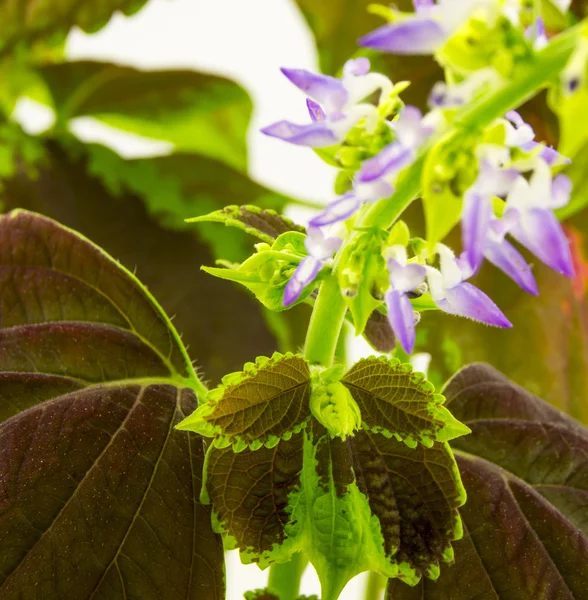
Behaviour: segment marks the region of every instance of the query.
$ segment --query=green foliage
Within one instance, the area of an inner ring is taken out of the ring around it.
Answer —
[[[469,429],[457,421],[446,408],[442,406],[445,399],[442,395],[435,393],[434,386],[427,381],[422,373],[412,372],[411,366],[385,357],[372,357],[358,361],[340,381],[350,390],[359,407],[365,427],[371,431],[380,433],[387,437],[393,437],[413,448],[420,442],[427,447],[432,447],[435,442],[444,442],[469,433]]]
[[[83,0],[47,0],[40,2],[29,0],[22,0],[16,4],[8,0],[0,0],[0,50],[5,52],[20,42],[28,44],[39,39],[44,40],[57,37],[64,38],[71,27],[77,26],[88,32],[94,32],[102,28],[110,19],[113,13],[120,11],[129,16],[142,8],[147,0],[94,0],[90,2]]]
[[[263,209],[258,206],[252,205],[239,206],[231,205],[209,214],[188,219],[188,223],[201,222],[218,222],[230,226],[239,228],[267,243],[272,244],[278,236],[289,231],[304,233],[305,229],[289,219],[270,209]]]
[[[246,366],[245,371],[227,376],[222,387],[209,393],[209,400],[180,426],[216,438],[207,454],[203,499],[212,503],[218,532],[225,533],[226,543],[240,549],[243,560],[264,565],[289,561],[296,552],[303,552],[317,569],[325,600],[335,599],[349,579],[364,570],[376,570],[389,577],[399,577],[414,585],[423,574],[436,579],[439,572],[438,563],[451,557],[450,542],[462,535],[456,510],[465,500],[452,454],[444,440],[467,431],[439,407],[441,399],[421,377],[410,373],[409,367],[375,359],[360,362],[338,381],[344,368],[315,369],[310,391],[310,372],[305,360],[294,355],[276,356]],[[420,423],[432,437],[420,436],[425,446],[409,442]],[[381,414],[374,418],[366,401],[369,393]],[[382,422],[358,431],[361,421],[371,424],[376,417]],[[387,432],[393,419],[395,436]]]
[[[215,438],[215,445],[222,448],[231,445],[236,452],[248,446],[253,450],[265,445],[272,448],[281,439],[287,439],[302,428],[310,417],[310,370],[305,360],[297,355],[276,353],[270,358],[258,357],[255,363],[246,364],[243,371],[226,375],[221,386],[209,392],[205,402],[179,425],[178,429],[194,431],[206,436]]]
[[[539,597],[585,598],[588,587],[588,522],[586,508],[588,481],[586,458],[588,451],[588,431],[566,416],[514,384],[489,366],[478,364],[465,368],[451,381],[444,392],[453,413],[472,429],[471,435],[451,442],[469,499],[460,511],[464,527],[464,538],[454,544],[456,562],[442,570],[437,583],[423,582],[411,589],[396,581],[390,581],[387,596],[390,600],[435,599],[449,597],[455,600],[470,600],[474,598],[503,598],[507,600],[534,600]]]
[[[115,64],[87,61],[43,65],[36,70],[46,84],[57,116],[58,124],[65,125],[69,119],[82,116],[90,116],[116,128],[151,138],[172,142],[178,151],[198,154],[219,160],[240,171],[245,171],[247,164],[246,133],[252,110],[252,103],[247,93],[237,83],[221,77],[189,71],[143,71]]]
[[[196,393],[204,389],[194,373],[178,335],[166,315],[136,278],[86,239],[44,217],[18,210],[0,218],[0,259],[2,278],[0,350],[1,478],[5,490],[0,513],[0,548],[4,565],[0,583],[2,598],[36,598],[42,581],[44,599],[132,596],[163,599],[182,597],[222,600],[224,594],[222,546],[210,527],[210,511],[197,501],[204,453],[200,437],[176,432],[174,426],[196,407]]]
[[[280,312],[286,310],[283,303],[284,290],[295,269],[306,253],[304,245],[304,234],[297,232],[287,232],[280,235],[270,247],[267,243],[256,244],[257,253],[250,257],[240,265],[235,265],[222,261],[226,268],[202,267],[205,272],[219,278],[239,283],[251,291],[264,306],[273,311]],[[311,285],[307,286],[296,303],[304,301],[313,291],[320,282],[318,277]]]

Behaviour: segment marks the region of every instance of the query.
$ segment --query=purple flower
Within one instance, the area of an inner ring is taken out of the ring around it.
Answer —
[[[538,289],[531,268],[519,252],[505,239],[505,235],[508,230],[508,222],[494,218],[491,196],[472,191],[466,194],[462,219],[462,238],[464,250],[464,256],[473,272],[477,271],[485,257],[493,264],[516,282],[523,289],[530,294],[538,295]]]
[[[342,142],[352,127],[365,118],[367,130],[375,128],[380,118],[377,107],[369,103],[361,103],[364,99],[380,89],[380,101],[388,100],[393,90],[393,85],[386,76],[376,73],[370,73],[370,64],[366,57],[348,61],[345,65],[342,79],[320,74],[315,74],[302,69],[282,69],[282,73],[295,85],[308,96],[307,105],[312,123],[298,124],[283,120],[260,130],[265,134],[295,144],[318,148],[331,146]]]
[[[520,176],[507,198],[505,216],[510,224],[509,232],[514,238],[548,266],[556,271],[569,277],[573,277],[574,271],[568,241],[561,225],[552,210],[565,206],[569,200],[571,189],[571,182],[567,176],[559,175],[552,180],[550,168],[544,160],[538,160],[535,170],[529,181]]]
[[[525,37],[532,42],[534,50],[540,50],[546,46],[548,42],[548,39],[546,33],[544,21],[541,17],[537,17],[534,24],[526,28],[525,33]]]
[[[459,83],[450,85],[443,81],[437,82],[433,87],[428,100],[429,106],[432,108],[453,109],[468,104],[478,96],[482,95],[487,90],[501,82],[501,78],[494,68],[489,67],[478,70],[472,73],[463,81]]]
[[[396,121],[390,124],[396,135],[396,140],[384,148],[380,153],[364,162],[357,175],[357,181],[361,183],[369,183],[378,180],[383,180],[391,184],[400,170],[404,168],[414,160],[417,150],[422,144],[433,132],[434,128],[428,124],[419,109],[413,106],[405,106]]]
[[[465,254],[457,259],[449,248],[441,244],[437,244],[436,250],[440,258],[440,271],[431,267],[427,267],[427,278],[432,298],[439,309],[451,314],[468,318],[494,326],[507,328],[512,326],[503,313],[489,297],[476,287],[465,281],[474,273]]]
[[[286,308],[296,302],[300,297],[305,287],[315,280],[325,261],[333,255],[339,248],[342,242],[341,238],[331,237],[325,237],[321,230],[310,226],[307,230],[307,236],[305,240],[305,247],[309,254],[300,262],[292,276],[285,287],[283,299],[283,304]]]
[[[385,296],[389,322],[396,336],[404,350],[410,354],[414,347],[416,337],[415,326],[415,315],[408,294],[416,289],[424,283],[426,271],[425,266],[414,263],[407,264],[406,250],[404,246],[398,245],[388,249],[392,256],[388,261],[388,266],[390,286]]]
[[[436,5],[432,2],[419,0],[413,0],[414,7],[416,12],[411,14],[398,13],[396,20],[381,27],[363,37],[358,40],[359,45],[383,52],[407,55],[426,55],[434,53],[461,24],[467,20],[472,10],[476,7],[476,3],[469,0],[440,0]]]

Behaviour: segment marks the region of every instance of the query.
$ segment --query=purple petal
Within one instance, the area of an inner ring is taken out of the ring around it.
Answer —
[[[568,241],[560,223],[550,210],[536,208],[528,210],[521,214],[517,224],[510,231],[511,235],[527,248],[540,260],[548,266],[558,272],[569,277],[574,277],[573,264]]]
[[[462,240],[465,253],[468,261],[474,273],[479,268],[483,260],[483,254],[486,243],[490,223],[492,216],[492,209],[491,200],[489,196],[474,192],[466,195],[462,216]]]
[[[510,121],[514,126],[518,128],[524,126],[525,122],[521,116],[517,111],[513,110],[510,111],[505,114],[506,118],[506,119]]]
[[[292,123],[288,121],[281,121],[261,129],[261,132],[268,136],[278,138],[293,144],[307,146],[314,148],[328,147],[339,143],[341,140],[330,128],[327,121],[318,121],[305,125],[300,125]]]
[[[388,259],[388,267],[390,279],[390,284],[392,289],[401,293],[411,292],[420,286],[424,281],[426,273],[426,269],[423,265],[412,263],[402,266],[396,259]]]
[[[451,314],[468,318],[494,326],[507,328],[512,326],[503,313],[489,297],[476,287],[466,282],[462,282],[446,290],[446,297],[437,304],[440,309]]]
[[[344,75],[351,75],[360,76],[365,75],[369,72],[371,67],[369,59],[365,57],[360,57],[356,59],[351,59],[346,62],[343,68]]]
[[[491,162],[486,159],[482,159],[480,166],[478,177],[475,184],[476,191],[481,194],[504,197],[509,193],[515,181],[519,178],[520,174],[515,168],[496,168]]]
[[[541,146],[541,149],[538,156],[548,164],[548,166],[569,164],[572,162],[570,158],[564,156],[553,148],[533,140],[521,146],[521,149],[527,152],[532,152]]]
[[[392,174],[400,170],[412,161],[413,157],[413,151],[396,142],[394,142],[383,149],[380,153],[364,162],[357,175],[358,181],[365,183],[373,181],[385,175]]]
[[[348,94],[341,80],[330,76],[317,74],[312,73],[303,69],[292,69],[282,68],[281,71],[291,82],[313,99],[325,106],[328,107],[328,111],[342,109],[348,101]]]
[[[561,208],[565,206],[569,203],[572,186],[572,182],[568,176],[561,174],[553,178],[552,185],[551,202],[550,206],[554,209]]]
[[[309,223],[307,230],[307,236],[305,240],[305,247],[309,254],[311,256],[320,261],[322,261],[330,257],[338,250],[342,243],[342,239],[338,237],[326,237],[321,229]]]
[[[283,304],[286,308],[291,305],[299,299],[305,287],[315,279],[322,266],[321,262],[312,257],[307,257],[300,262],[291,278],[284,289]]]
[[[390,288],[385,297],[389,322],[396,337],[405,351],[410,354],[414,347],[416,337],[414,312],[410,301],[406,295]]]
[[[413,0],[413,5],[414,7],[417,12],[428,7],[434,6],[434,0]]]
[[[312,122],[321,121],[326,120],[326,115],[324,111],[320,105],[316,102],[309,98],[307,98],[306,101],[307,108]]]
[[[447,37],[447,33],[439,23],[433,19],[418,15],[395,24],[387,24],[366,35],[358,40],[359,45],[381,51],[395,54],[416,55],[426,55],[434,53]]]
[[[339,199],[331,203],[320,213],[308,222],[311,227],[320,227],[328,225],[347,219],[358,210],[361,204],[360,200],[352,193],[347,193]]]
[[[505,239],[498,241],[490,239],[487,244],[484,253],[488,261],[504,272],[508,276],[512,279],[525,291],[530,294],[535,295],[539,294],[536,282],[530,266],[518,250]]]

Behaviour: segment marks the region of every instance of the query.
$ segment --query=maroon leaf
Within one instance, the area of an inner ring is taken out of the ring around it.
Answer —
[[[199,436],[174,430],[174,426],[197,407],[195,391],[201,388],[177,334],[157,304],[134,277],[93,244],[46,218],[18,210],[0,218],[0,405],[0,483],[0,597],[9,599],[100,599],[135,598],[159,600],[182,598],[222,600],[224,596],[222,545],[211,529],[209,511],[198,502],[204,450]]]
[[[459,372],[444,391],[453,414],[472,429],[472,434],[453,441],[452,445],[468,496],[465,506],[459,509],[464,526],[464,538],[454,544],[455,564],[443,570],[437,583],[424,581],[412,589],[399,582],[390,580],[387,597],[394,600],[435,599],[470,600],[474,598],[509,600],[534,600],[538,598],[585,600],[588,587],[588,431],[570,418],[514,384],[488,365],[475,364]]]

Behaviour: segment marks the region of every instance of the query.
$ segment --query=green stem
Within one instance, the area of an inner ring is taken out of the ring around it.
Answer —
[[[448,141],[469,129],[480,130],[513,109],[517,108],[532,97],[562,71],[574,50],[581,23],[556,36],[544,49],[537,53],[532,63],[518,70],[514,79],[500,87],[493,93],[480,101],[464,108],[455,118],[449,130],[442,132],[424,147],[419,157],[399,180],[394,194],[389,198],[373,204],[358,224],[363,227],[376,227],[389,228],[421,191],[421,178],[427,152],[442,136]]]
[[[339,337],[343,324],[347,308],[340,291],[337,279],[333,272],[321,285],[319,292],[311,317],[307,334],[304,355],[311,364],[318,364],[327,367],[332,364]]]
[[[300,581],[308,562],[302,553],[296,553],[288,563],[279,564],[275,564],[270,567],[268,586],[269,591],[279,596],[280,600],[294,600],[299,595]]]
[[[369,573],[366,588],[364,595],[364,600],[378,600],[386,586],[387,579],[378,573],[373,571]]]

